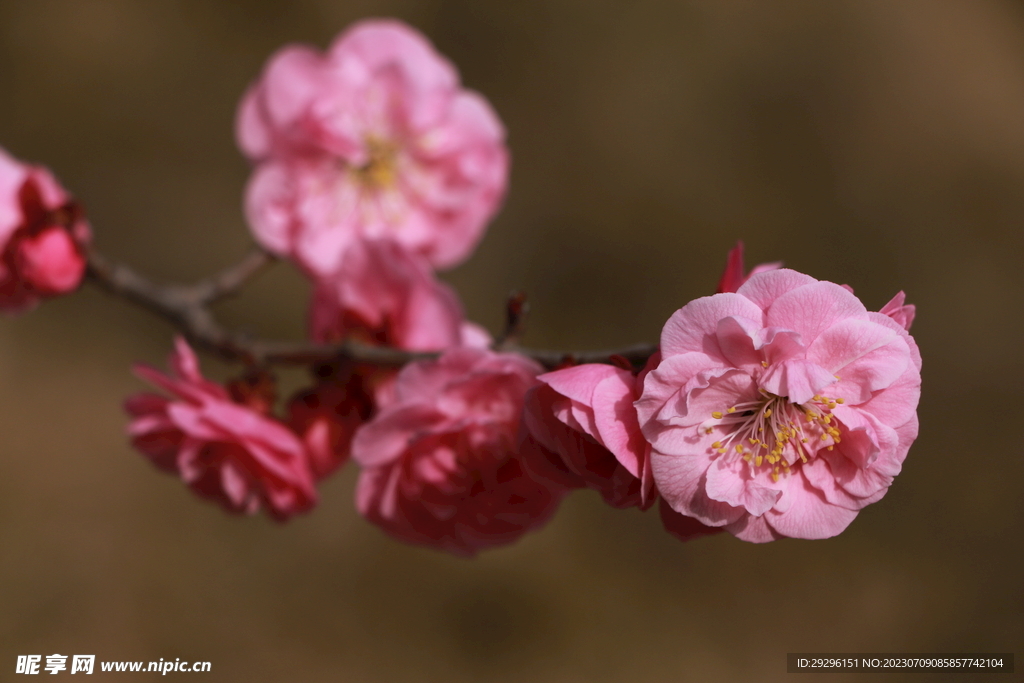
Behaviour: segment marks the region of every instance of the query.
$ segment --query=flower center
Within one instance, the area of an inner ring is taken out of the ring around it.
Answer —
[[[371,135],[365,142],[369,158],[362,166],[352,168],[351,170],[357,181],[364,187],[377,190],[389,188],[395,184],[396,176],[397,146],[393,143]]]
[[[845,399],[817,395],[805,404],[794,404],[785,398],[768,393],[762,389],[760,398],[728,407],[724,410],[713,412],[710,420],[701,426],[709,435],[716,426],[726,431],[725,437],[710,446],[719,453],[744,460],[756,471],[768,471],[773,481],[778,481],[780,475],[788,475],[793,467],[806,462],[823,446],[831,451],[841,440],[838,424],[830,412]]]

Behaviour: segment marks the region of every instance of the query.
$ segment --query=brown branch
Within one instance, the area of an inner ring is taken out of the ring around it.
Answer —
[[[254,249],[238,263],[211,277],[190,285],[154,283],[125,265],[111,261],[95,250],[88,252],[87,277],[107,292],[126,299],[167,320],[191,342],[227,360],[241,361],[253,367],[271,364],[304,365],[332,362],[340,358],[386,367],[400,367],[411,361],[436,357],[439,353],[411,352],[393,348],[367,345],[351,340],[335,345],[257,339],[224,328],[209,309],[210,304],[238,292],[245,283],[274,261],[274,257],[259,249]],[[500,342],[495,345],[496,350],[513,352],[532,358],[548,369],[569,363],[615,363],[615,357],[623,357],[635,368],[641,367],[658,348],[652,345],[636,345],[620,350],[579,352],[530,349],[517,346],[526,308],[524,296],[513,294],[508,301],[508,326]]]
[[[223,298],[237,293],[245,283],[260,273],[276,260],[274,256],[260,248],[254,247],[240,262],[193,286],[194,294],[197,300],[209,305]]]

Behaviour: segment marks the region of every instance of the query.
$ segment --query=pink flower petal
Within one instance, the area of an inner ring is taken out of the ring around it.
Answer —
[[[720,456],[707,470],[705,492],[710,499],[743,508],[751,515],[760,516],[773,507],[781,495],[781,491],[762,486],[751,476],[748,464],[739,459],[728,460]]]
[[[813,487],[800,475],[796,473],[787,492],[792,496],[792,503],[786,512],[770,512],[765,515],[765,520],[775,531],[784,536],[793,538],[816,539],[830,538],[844,531],[857,515],[857,511],[829,504],[821,492]]]
[[[818,281],[808,275],[789,269],[780,269],[751,275],[745,283],[737,290],[737,294],[744,296],[762,310],[766,310],[781,296],[792,290]]]
[[[800,334],[804,344],[809,345],[826,329],[846,318],[866,318],[867,310],[855,296],[838,285],[822,281],[807,284],[787,292],[774,301],[766,312],[766,325],[793,330]],[[766,273],[758,277],[767,278],[775,273]],[[774,271],[780,273],[786,271]]]
[[[835,383],[836,379],[831,373],[816,363],[799,359],[794,359],[771,365],[760,381],[761,387],[775,395],[789,398],[791,402],[798,404],[806,403],[826,387]]]
[[[663,498],[676,512],[695,518],[708,526],[721,526],[731,523],[745,514],[745,509],[709,499],[705,491],[706,474],[714,459],[708,443],[707,453],[684,456],[667,455],[652,449],[651,456],[652,469]]]
[[[909,331],[915,317],[916,309],[915,305],[905,305],[905,293],[900,291],[878,312],[888,316],[902,326],[905,330]]]
[[[721,319],[732,316],[749,319],[756,324],[761,322],[763,315],[761,310],[748,299],[738,294],[725,293],[701,298],[691,302],[673,314],[663,328],[661,339],[661,351],[667,357],[690,352],[700,352],[719,360],[725,360],[717,339],[718,324]]]

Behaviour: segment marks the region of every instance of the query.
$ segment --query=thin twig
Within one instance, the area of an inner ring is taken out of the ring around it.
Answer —
[[[194,294],[198,300],[208,305],[238,292],[242,286],[266,268],[276,260],[273,255],[258,247],[253,247],[243,259],[233,266],[225,269],[216,275],[193,286]]]
[[[506,302],[506,324],[502,335],[495,341],[494,348],[502,351],[518,344],[525,332],[525,326],[526,318],[529,312],[529,304],[524,292],[512,291]]]
[[[372,346],[351,340],[335,345],[257,339],[225,328],[218,322],[209,307],[214,302],[238,292],[247,281],[275,260],[273,256],[255,248],[239,262],[208,278],[191,285],[154,283],[127,266],[110,260],[95,250],[88,252],[87,277],[107,292],[126,299],[165,319],[181,331],[189,341],[228,360],[240,361],[254,367],[271,364],[302,365],[332,362],[340,358],[379,366],[400,367],[411,361],[436,357],[439,353],[413,352],[388,347]],[[624,358],[636,368],[640,368],[657,349],[654,345],[636,345],[623,349],[605,351],[573,352],[524,348],[517,345],[526,309],[524,296],[512,294],[508,303],[508,326],[496,350],[513,352],[529,357],[549,369],[569,363],[612,363],[616,356]]]

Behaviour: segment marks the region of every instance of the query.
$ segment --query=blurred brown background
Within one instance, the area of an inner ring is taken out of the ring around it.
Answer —
[[[713,292],[729,246],[743,237],[750,263],[779,259],[818,278],[852,284],[869,307],[878,308],[901,288],[919,308],[914,331],[925,361],[920,437],[887,498],[865,510],[845,534],[827,541],[749,545],[724,535],[684,545],[662,533],[656,514],[612,511],[589,492],[573,495],[549,528],[470,562],[399,544],[358,518],[352,504],[353,467],[325,484],[317,512],[287,525],[226,516],[150,466],[126,445],[121,399],[144,386],[128,373],[136,359],[162,364],[172,337],[167,325],[91,288],[0,324],[0,680],[12,679],[17,654],[96,654],[99,660],[209,660],[214,681],[783,681],[786,652],[1010,652],[1024,642],[1022,548],[1024,453],[1015,393],[1024,387],[1024,5],[1000,0],[717,2],[647,1],[285,0],[237,3],[161,0],[3,0],[0,4],[0,143],[18,157],[47,164],[88,207],[99,248],[157,277],[192,279],[232,262],[249,244],[239,205],[248,168],[234,146],[231,127],[238,97],[272,51],[290,40],[325,46],[346,24],[366,16],[398,16],[424,31],[461,69],[465,83],[489,97],[508,127],[514,167],[509,198],[473,260],[444,276],[460,290],[471,316],[496,331],[507,291],[520,287],[531,294],[530,345],[582,349],[655,340],[664,320],[687,300]],[[301,336],[307,293],[300,278],[281,265],[221,310],[227,321],[268,336]],[[205,367],[216,377],[231,371],[206,358]],[[872,681],[922,679],[908,675],[874,675]],[[928,680],[972,680],[963,673]]]

